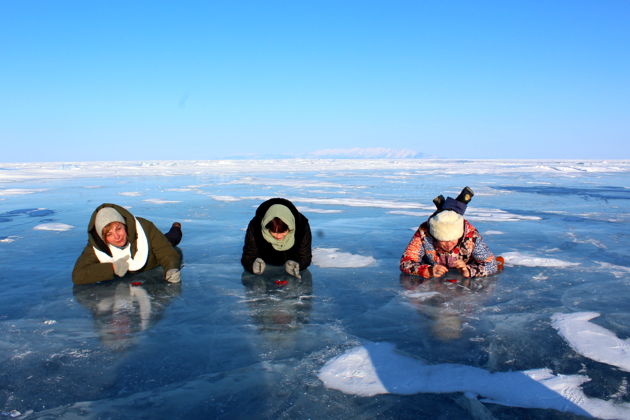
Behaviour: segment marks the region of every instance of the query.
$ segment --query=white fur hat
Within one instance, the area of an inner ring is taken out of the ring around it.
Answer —
[[[97,233],[103,240],[102,233],[104,227],[113,222],[119,222],[123,224],[126,224],[124,217],[115,209],[111,207],[102,207],[97,213],[95,219],[95,228]]]
[[[452,241],[457,240],[463,236],[464,230],[464,220],[463,216],[451,210],[445,210],[437,214],[429,219],[429,231],[432,236],[439,241]]]

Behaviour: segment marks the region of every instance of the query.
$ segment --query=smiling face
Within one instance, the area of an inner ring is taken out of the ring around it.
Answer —
[[[127,243],[127,234],[125,225],[119,222],[112,222],[106,226],[103,230],[103,237],[106,243],[118,247],[124,247]]]

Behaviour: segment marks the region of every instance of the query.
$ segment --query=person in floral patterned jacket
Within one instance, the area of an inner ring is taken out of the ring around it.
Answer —
[[[428,220],[420,225],[403,254],[400,261],[400,269],[403,273],[420,276],[424,278],[441,277],[445,275],[449,269],[456,269],[465,278],[490,276],[496,274],[500,270],[497,260],[484,241],[476,228],[463,217],[468,203],[474,194],[470,188],[465,187],[456,199],[449,197],[445,199],[441,195],[433,199],[437,209]]]

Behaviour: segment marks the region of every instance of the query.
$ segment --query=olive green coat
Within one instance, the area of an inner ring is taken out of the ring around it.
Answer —
[[[128,239],[131,244],[131,255],[135,257],[137,250],[137,235],[134,217],[129,211],[117,205],[105,203],[94,210],[88,225],[88,242],[75,264],[72,274],[72,280],[74,284],[89,284],[114,279],[114,273],[112,263],[101,263],[95,253],[93,247],[111,255],[108,247],[96,232],[95,225],[96,214],[102,207],[111,207],[117,210],[126,221]],[[148,242],[149,250],[146,264],[138,272],[150,270],[161,265],[164,271],[174,268],[179,269],[181,265],[181,259],[180,255],[163,234],[148,220],[139,217],[137,218],[144,231]]]

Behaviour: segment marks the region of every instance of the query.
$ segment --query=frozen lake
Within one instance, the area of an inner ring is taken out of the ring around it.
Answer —
[[[0,164],[0,410],[0,418],[185,419],[208,418],[366,419],[371,418],[505,419],[630,418],[630,248],[630,161],[267,160],[239,161]],[[156,272],[92,286],[72,287],[71,270],[86,241],[86,226],[93,209],[103,202],[118,203],[166,231],[174,220],[183,224],[181,285],[163,284]],[[497,276],[468,282],[423,281],[399,274],[399,258],[417,227],[431,214],[435,195],[454,196],[466,185],[476,192],[466,214],[496,255],[505,256],[506,269]],[[313,234],[314,262],[300,280],[285,277],[281,270],[270,270],[263,276],[244,275],[240,262],[244,231],[258,204],[270,197],[290,198],[309,220]]]

